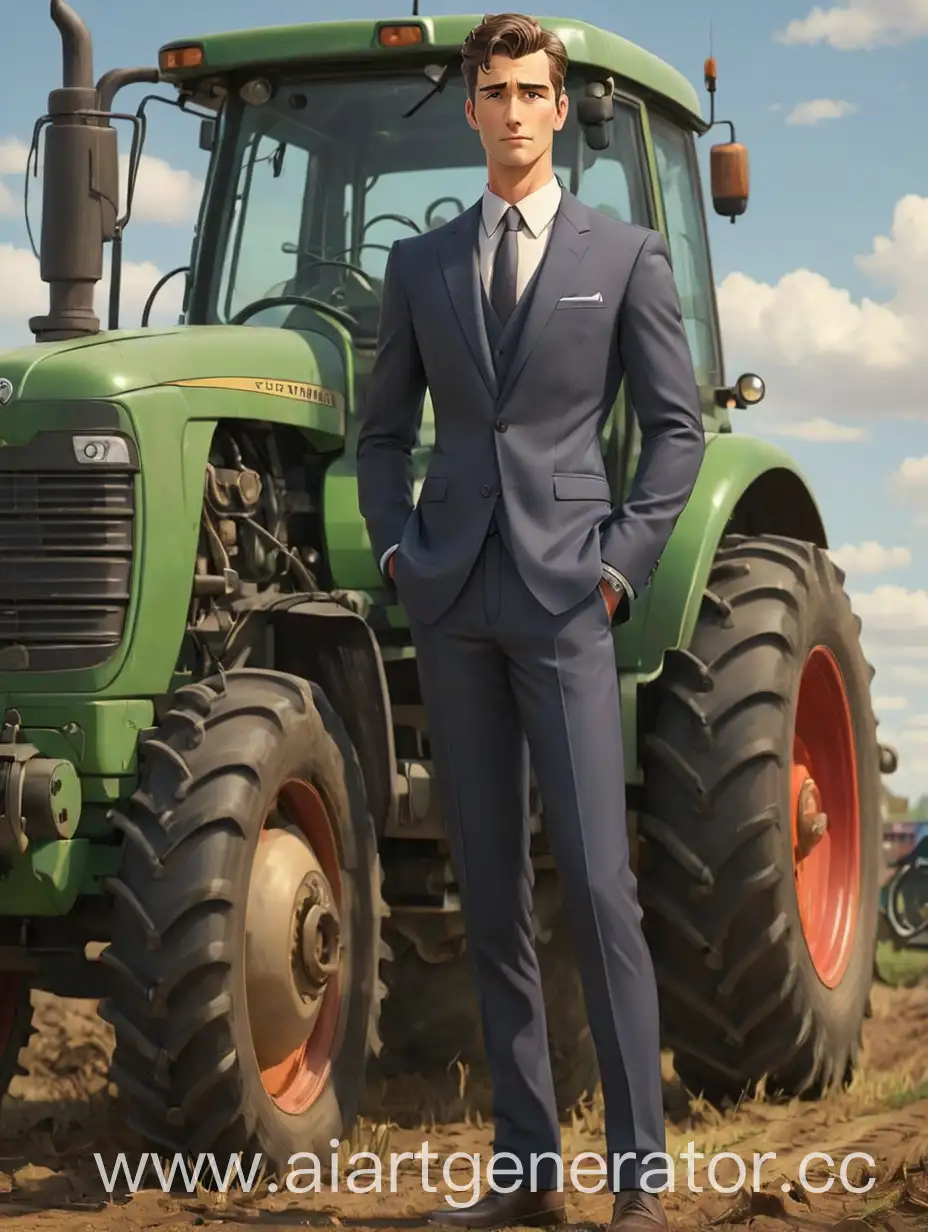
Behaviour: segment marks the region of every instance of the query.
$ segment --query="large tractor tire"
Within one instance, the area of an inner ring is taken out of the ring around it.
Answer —
[[[34,1032],[30,982],[26,976],[17,971],[0,971],[0,1103],[5,1098],[14,1077],[26,1072],[19,1060],[21,1052],[27,1045]]]
[[[468,953],[437,963],[425,962],[411,942],[390,939],[394,958],[386,977],[391,992],[384,1004],[382,1023],[383,1051],[375,1070],[385,1077],[414,1073],[427,1080],[440,1080],[459,1061],[468,1066],[470,1081],[489,1082],[479,1011]],[[563,912],[559,912],[548,935],[535,935],[548,1019],[548,1039],[558,1112],[563,1118],[584,1096],[592,1096],[599,1080],[599,1071],[574,954]]]
[[[379,1048],[380,960],[388,956],[381,940],[382,907],[380,862],[357,756],[338,717],[318,687],[276,671],[244,669],[181,688],[158,730],[140,746],[143,767],[138,789],[114,823],[125,835],[123,866],[108,887],[115,897],[112,941],[103,958],[112,971],[112,991],[101,1012],[116,1034],[112,1076],[129,1108],[129,1123],[156,1153],[214,1153],[221,1171],[238,1152],[247,1173],[259,1155],[268,1174],[283,1175],[297,1152],[314,1152],[324,1164],[332,1155],[331,1141],[349,1133],[364,1089],[366,1058]]]
[[[881,858],[880,761],[870,697],[871,671],[859,646],[860,625],[842,588],[843,576],[822,549],[788,538],[729,536],[717,552],[689,650],[670,654],[647,699],[643,753],[646,779],[639,886],[659,984],[664,1045],[673,1050],[676,1071],[690,1091],[719,1105],[755,1091],[763,1078],[768,1094],[814,1098],[849,1079],[854,1071],[872,980],[878,919]]]

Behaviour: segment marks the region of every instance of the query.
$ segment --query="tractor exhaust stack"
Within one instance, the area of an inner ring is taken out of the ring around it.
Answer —
[[[43,178],[43,212],[40,248],[40,278],[49,285],[49,314],[29,320],[37,343],[99,334],[100,322],[94,311],[95,286],[103,276],[103,246],[115,233],[118,211],[119,181],[116,131],[98,111],[98,95],[94,84],[92,39],[84,23],[64,0],[50,0],[50,14],[60,33],[62,48],[62,86],[49,93],[48,112],[36,128],[47,123]]]

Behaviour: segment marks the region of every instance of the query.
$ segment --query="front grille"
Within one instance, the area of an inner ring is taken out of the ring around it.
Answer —
[[[98,473],[82,466],[79,470],[31,471],[0,471],[0,670],[57,671],[92,667],[107,661],[122,638],[129,599],[133,548],[134,474],[107,469]]]

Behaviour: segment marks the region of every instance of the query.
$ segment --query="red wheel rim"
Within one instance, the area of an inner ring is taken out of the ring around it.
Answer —
[[[295,1115],[305,1112],[315,1101],[324,1087],[330,1073],[339,1020],[341,1000],[340,972],[330,977],[327,983],[319,1013],[309,1037],[284,1060],[261,1071],[262,1085],[281,1112]],[[344,912],[338,854],[328,810],[318,790],[311,784],[302,780],[290,780],[281,787],[277,800],[277,810],[287,821],[297,826],[313,850],[324,872],[340,915]],[[262,832],[262,840],[268,833],[266,827]]]
[[[793,742],[790,791],[793,870],[799,912],[806,944],[814,967],[823,985],[835,988],[846,971],[852,952],[860,900],[860,841],[857,761],[850,708],[840,669],[831,651],[819,645],[808,656],[800,686]]]

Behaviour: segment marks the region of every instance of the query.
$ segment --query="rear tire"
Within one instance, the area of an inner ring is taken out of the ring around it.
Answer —
[[[816,1096],[850,1078],[856,1063],[873,975],[882,852],[879,749],[870,698],[871,671],[860,649],[858,621],[842,588],[843,577],[822,549],[783,537],[729,537],[718,550],[689,650],[667,654],[663,673],[646,696],[644,839],[639,884],[647,934],[659,980],[664,1041],[687,1088],[719,1104],[752,1091],[762,1078],[773,1094]],[[814,844],[815,793],[804,787],[801,835],[793,829],[798,783],[806,778],[801,761],[817,784],[828,823],[824,839]],[[793,851],[798,841],[812,845],[796,882]],[[840,894],[848,895],[849,909],[841,917]],[[809,868],[820,879],[809,889]],[[806,744],[794,746],[796,730]]]
[[[314,1152],[323,1163],[331,1157],[330,1139],[349,1133],[364,1089],[366,1057],[379,1048],[379,1019],[382,898],[376,841],[356,754],[336,713],[317,686],[275,671],[243,669],[181,688],[154,738],[140,745],[143,769],[138,789],[114,823],[126,837],[120,874],[109,883],[114,901],[113,941],[102,958],[113,974],[111,995],[100,1010],[116,1034],[112,1076],[129,1107],[129,1123],[155,1152],[215,1153],[220,1170],[239,1151],[246,1174],[258,1154],[271,1174],[282,1175],[297,1152]],[[326,895],[334,901],[339,926],[321,905]]]

